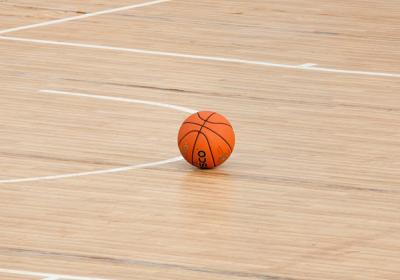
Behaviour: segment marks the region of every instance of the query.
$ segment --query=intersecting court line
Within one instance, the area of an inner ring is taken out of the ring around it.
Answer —
[[[252,65],[271,67],[291,69],[307,71],[326,72],[330,73],[359,75],[372,76],[389,77],[400,78],[400,73],[373,72],[367,71],[350,70],[330,68],[318,67],[314,66],[317,64],[310,63],[295,65],[275,63],[263,61],[259,61],[242,59],[225,57],[209,56],[171,52],[157,51],[132,48],[117,47],[101,45],[88,44],[69,42],[34,39],[4,36],[0,36],[0,40],[5,40],[38,44],[51,45],[57,45],[93,49],[123,52],[144,54],[149,55],[182,58],[196,60],[221,62]]]
[[[24,38],[1,36],[2,34],[6,34],[12,32],[29,29],[61,23],[101,15],[132,9],[148,6],[170,1],[172,0],[157,0],[154,1],[137,4],[95,12],[77,16],[54,20],[23,26],[2,30],[0,30],[0,39],[5,40],[34,43],[39,44],[59,45],[75,47],[98,49],[125,52],[138,53],[151,55],[166,56],[180,58],[185,58],[199,60],[214,61],[235,63],[255,65],[299,70],[323,72],[359,75],[390,77],[400,78],[400,73],[373,72],[369,71],[351,70],[330,68],[316,67],[316,64],[311,63],[307,63],[299,65],[293,65],[251,60],[212,56],[205,56],[201,55],[177,53],[173,52],[155,51],[141,49],[117,47],[108,46],[57,41],[43,40]]]
[[[148,6],[171,1],[169,0],[158,0],[154,1],[148,2],[126,6],[115,8],[89,13],[77,16],[70,17],[54,20],[28,25],[13,28],[2,30],[0,30],[0,34],[4,34],[12,32],[30,29],[39,27],[52,25],[66,22],[71,21],[87,18],[100,15],[108,14],[116,12]]]

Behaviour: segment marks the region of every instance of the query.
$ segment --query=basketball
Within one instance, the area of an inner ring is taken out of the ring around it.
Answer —
[[[233,151],[235,143],[235,135],[231,123],[223,116],[215,112],[202,111],[191,115],[181,125],[178,136],[178,145],[181,153],[187,162],[201,169],[211,169],[220,165],[228,159]]]

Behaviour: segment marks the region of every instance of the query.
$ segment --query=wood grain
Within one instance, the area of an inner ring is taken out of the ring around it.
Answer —
[[[89,171],[161,160],[179,155],[175,137],[185,113],[149,106],[39,93],[42,88],[146,100],[220,112],[231,120],[237,135],[236,149],[231,159],[220,168],[210,171],[195,170],[183,162],[121,173],[14,184],[0,184],[0,268],[118,279],[259,279],[282,280],[328,279],[397,280],[400,276],[400,79],[395,78],[315,72],[206,61],[0,40],[0,180]],[[315,63],[322,67],[367,71],[400,72],[399,4],[395,1],[268,1],[178,1],[9,34],[18,37],[228,57],[293,64]],[[76,15],[76,11],[89,12],[137,3],[141,1],[26,1],[0,1],[0,29]],[[20,279],[10,274],[3,279]]]

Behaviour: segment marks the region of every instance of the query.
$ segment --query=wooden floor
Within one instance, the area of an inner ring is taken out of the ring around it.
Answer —
[[[0,8],[0,279],[9,280],[168,279],[351,280],[400,280],[400,3],[395,0],[368,1],[254,0],[177,0],[149,3],[144,0],[56,0],[1,0]],[[218,169],[207,171],[196,170],[180,159],[176,141],[179,125],[190,111],[211,110],[226,115],[234,126],[237,138],[236,149],[230,160]]]

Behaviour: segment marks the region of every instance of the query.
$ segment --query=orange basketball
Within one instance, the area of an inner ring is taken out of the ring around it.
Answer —
[[[223,116],[215,112],[201,111],[189,116],[182,124],[178,136],[178,145],[181,153],[187,162],[201,169],[210,169],[220,165],[229,158],[234,148],[235,142],[235,135],[232,127],[229,121]]]

